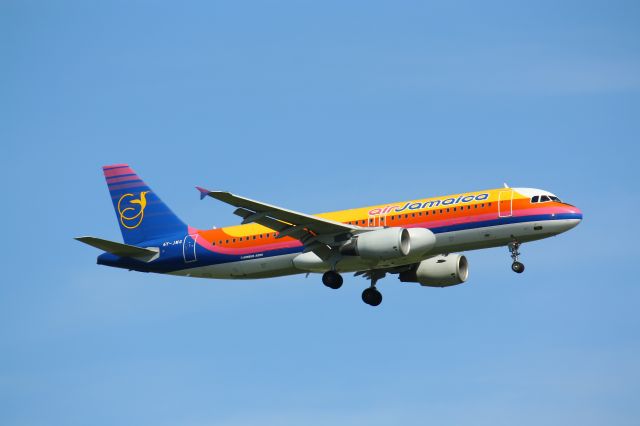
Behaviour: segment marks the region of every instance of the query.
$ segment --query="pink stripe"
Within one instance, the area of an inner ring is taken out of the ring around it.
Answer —
[[[126,164],[122,163],[123,164],[116,164],[103,166],[103,170],[117,168],[123,167],[127,167],[130,165]]]
[[[139,177],[135,175],[131,175],[131,176],[109,178],[107,178],[107,183],[110,185],[114,183],[126,181],[140,180],[140,178]]]
[[[534,208],[514,210],[512,215],[517,217],[530,215],[551,214],[556,214],[565,213],[567,210],[562,207],[554,206],[548,207]]]
[[[428,227],[438,227],[454,225],[478,221],[490,220],[498,218],[496,213],[491,213],[487,214],[483,214],[450,219],[438,220],[432,221],[422,222],[418,224],[410,224],[415,227],[417,225]]]
[[[283,241],[275,243],[270,243],[249,247],[237,248],[233,248],[216,245],[215,246],[200,235],[196,241],[198,245],[210,251],[223,254],[236,255],[254,254],[272,250],[303,246],[298,240],[289,241]],[[200,233],[196,228],[188,227],[188,231],[190,235]],[[223,239],[228,239],[228,235]]]
[[[108,169],[104,169],[104,173],[105,177],[112,177],[119,176],[127,174],[135,174],[135,172],[129,167],[118,167],[120,168]]]
[[[497,212],[473,215],[456,218],[442,220],[428,221],[424,221],[403,225],[410,227],[424,227],[433,228],[468,223],[480,222],[499,219],[504,217],[499,217]],[[538,208],[514,210],[512,217],[520,217],[533,215],[552,214],[557,214],[564,213],[563,207],[547,207],[543,208]]]
[[[243,248],[231,248],[219,246],[215,246],[212,251],[224,254],[237,255],[252,254],[259,253],[271,250],[286,248],[298,247],[303,245],[299,241],[295,240],[294,241],[268,244],[258,246]]]

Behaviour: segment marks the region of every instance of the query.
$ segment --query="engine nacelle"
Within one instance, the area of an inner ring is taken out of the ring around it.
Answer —
[[[432,231],[428,229],[422,228],[408,228],[409,235],[410,239],[410,255],[423,255],[427,253],[435,246],[436,242],[436,238]]]
[[[353,238],[340,248],[340,253],[344,255],[353,255],[368,259],[386,260],[398,258],[405,256],[410,253],[410,235],[408,230],[403,228],[387,228],[359,234]]]
[[[460,254],[450,254],[446,255],[441,255],[424,260],[419,263],[410,270],[400,273],[399,279],[403,282],[419,282],[422,286],[439,287],[445,287],[460,284],[466,281],[468,277],[468,262],[465,256]]]

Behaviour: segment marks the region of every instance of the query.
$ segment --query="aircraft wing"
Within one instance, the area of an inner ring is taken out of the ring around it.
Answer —
[[[202,198],[209,196],[238,208],[233,213],[243,218],[242,224],[257,223],[278,232],[277,238],[288,236],[299,240],[308,247],[308,251],[315,251],[321,258],[328,254],[325,249],[331,249],[326,244],[331,242],[327,237],[351,232],[363,229],[357,226],[348,225],[327,219],[294,211],[254,200],[223,191],[211,191],[197,186]],[[318,244],[325,247],[318,249]]]

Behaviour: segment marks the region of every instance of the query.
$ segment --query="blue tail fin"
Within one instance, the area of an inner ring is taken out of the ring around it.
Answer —
[[[169,208],[137,175],[127,164],[119,164],[102,167],[110,193],[125,244],[137,244],[175,234],[187,235],[187,225],[178,218]]]

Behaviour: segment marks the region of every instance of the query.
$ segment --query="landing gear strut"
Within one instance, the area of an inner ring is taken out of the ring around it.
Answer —
[[[371,283],[370,287],[364,290],[362,294],[362,298],[363,302],[371,306],[378,306],[382,301],[382,294],[377,290],[376,285],[377,281],[385,276],[384,272],[371,271],[370,276]]]
[[[334,289],[338,289],[342,286],[343,282],[342,276],[338,273],[332,270],[331,270],[324,273],[322,279],[323,284],[328,287]]]
[[[524,263],[519,262],[519,257],[520,253],[519,251],[520,243],[515,240],[511,243],[509,243],[508,247],[511,254],[511,257],[513,261],[511,268],[514,272],[518,273],[522,273],[525,269]]]

